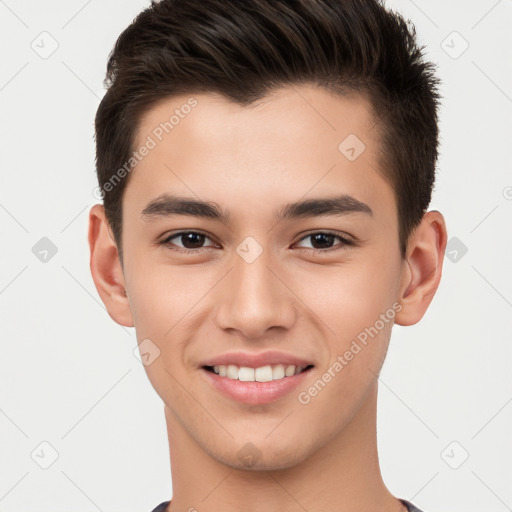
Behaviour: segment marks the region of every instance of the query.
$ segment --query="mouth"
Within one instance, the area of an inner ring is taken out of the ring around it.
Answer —
[[[267,365],[256,368],[245,366],[239,366],[231,364],[227,365],[203,366],[203,369],[216,374],[224,378],[246,382],[265,382],[276,381],[291,377],[308,371],[313,368],[312,364],[305,366],[291,365],[285,364]]]
[[[276,364],[261,366],[256,368],[245,366],[238,366],[233,364],[212,366],[206,365],[201,367],[202,373],[212,388],[227,397],[240,403],[254,405],[268,404],[287,397],[310,375],[315,365],[302,366],[287,364]]]

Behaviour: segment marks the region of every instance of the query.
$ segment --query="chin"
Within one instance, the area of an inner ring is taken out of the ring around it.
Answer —
[[[248,441],[239,448],[236,452],[220,453],[217,445],[213,451],[210,451],[210,456],[219,462],[233,469],[243,471],[272,471],[288,469],[296,466],[305,460],[308,456],[306,446],[301,450],[297,450],[297,443],[291,443],[290,446],[275,446],[271,443],[266,443],[265,447],[261,447],[261,443],[253,443]]]

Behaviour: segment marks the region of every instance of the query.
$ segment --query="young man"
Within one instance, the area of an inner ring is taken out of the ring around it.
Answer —
[[[164,402],[172,470],[172,500],[161,503],[154,512],[194,511],[229,512],[307,511],[382,512],[419,511],[413,504],[392,495],[381,478],[376,441],[377,380],[387,351],[393,324],[410,325],[421,320],[439,285],[446,242],[445,222],[439,211],[428,211],[437,157],[437,83],[431,63],[424,63],[413,32],[400,16],[369,0],[164,0],[143,11],[119,37],[108,64],[107,91],[96,116],[97,171],[104,204],[91,208],[89,236],[92,278],[111,317],[121,325],[134,327],[149,380]]]

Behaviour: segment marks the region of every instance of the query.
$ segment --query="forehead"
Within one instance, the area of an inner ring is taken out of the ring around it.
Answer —
[[[141,211],[147,201],[165,192],[197,196],[203,199],[261,208],[265,202],[290,202],[307,195],[317,196],[336,192],[349,194],[365,202],[377,201],[384,198],[393,199],[392,191],[380,173],[378,161],[379,141],[371,108],[368,102],[360,96],[340,96],[315,86],[294,86],[278,89],[250,106],[239,105],[217,94],[207,93],[175,96],[164,100],[150,109],[141,117],[134,146],[136,150],[151,141],[152,148],[132,172],[125,197],[132,195],[130,201],[138,201]]]
[[[141,145],[148,134],[152,134],[157,138],[174,139],[183,137],[188,139],[192,138],[206,146],[215,145],[220,142],[225,142],[228,137],[234,145],[250,137],[255,137],[262,141],[274,139],[277,134],[282,136],[285,129],[291,144],[299,140],[318,142],[319,137],[326,138],[324,147],[345,135],[352,133],[362,138],[375,137],[372,128],[376,123],[369,102],[361,95],[351,94],[342,96],[312,85],[296,85],[275,89],[266,96],[249,105],[240,105],[217,93],[206,93],[175,96],[162,100],[152,107],[141,117],[136,135],[136,145]]]

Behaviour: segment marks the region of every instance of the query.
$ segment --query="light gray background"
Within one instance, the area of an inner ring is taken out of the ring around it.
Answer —
[[[2,351],[1,359],[0,432],[1,448],[0,511],[107,511],[146,512],[171,495],[170,465],[162,404],[133,353],[136,346],[135,330],[120,327],[110,319],[96,292],[89,271],[89,251],[86,238],[88,213],[95,200],[93,118],[104,91],[102,84],[108,54],[118,35],[148,2],[142,0],[36,1],[0,0],[2,63],[0,73],[2,186],[0,190],[0,220],[2,228],[0,292]],[[512,387],[511,383],[512,231],[511,115],[512,111],[512,1],[394,1],[387,3],[413,21],[442,80],[441,141],[438,181],[431,208],[444,212],[451,241],[441,286],[427,314],[417,326],[394,328],[391,346],[380,380],[378,431],[381,465],[385,481],[395,495],[411,500],[424,511],[497,512],[512,510]],[[43,262],[32,251],[43,236],[57,247],[57,253]],[[54,449],[59,456],[47,470],[39,466],[51,463]],[[53,55],[45,55],[58,43]]]

